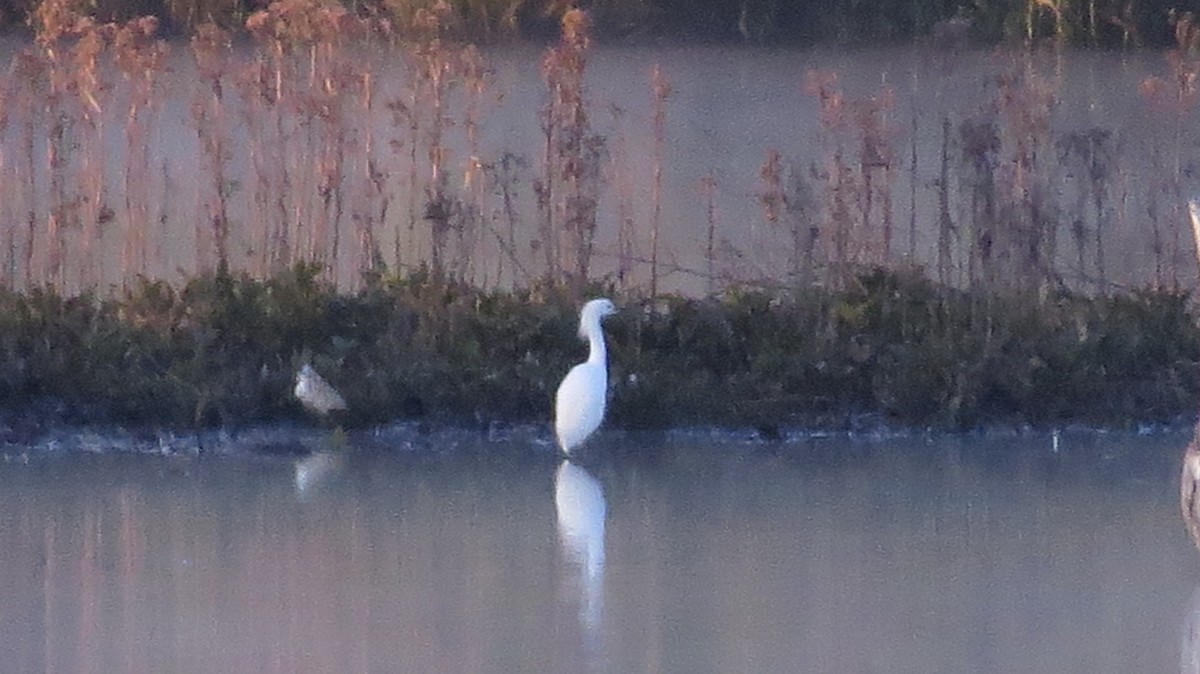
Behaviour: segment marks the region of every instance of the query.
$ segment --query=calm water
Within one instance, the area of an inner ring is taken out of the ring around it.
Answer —
[[[1200,559],[1179,521],[1176,478],[1185,435],[1065,437],[1057,454],[1046,437],[859,442],[817,440],[771,445],[695,439],[629,439],[615,434],[603,438],[581,466],[561,466],[545,446],[513,441],[411,450],[376,446],[297,460],[243,456],[160,456],[41,452],[0,463],[0,657],[6,672],[800,672],[1195,672],[1194,634],[1200,631]]]

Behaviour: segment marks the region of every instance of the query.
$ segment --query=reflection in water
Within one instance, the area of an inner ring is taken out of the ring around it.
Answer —
[[[438,453],[351,448],[334,475],[297,498],[296,463],[283,457],[157,456],[34,453],[29,463],[0,463],[0,669],[4,674],[142,672],[226,673],[373,672],[844,672],[1160,672],[1178,669],[1195,652],[1179,631],[1200,612],[1183,606],[1198,580],[1196,551],[1179,527],[1179,458],[1187,435],[1140,437],[1111,435],[1090,442],[1074,436],[1053,454],[1048,436],[968,440],[918,438],[859,444],[832,439],[767,446],[684,439],[643,446],[629,437],[628,454],[655,460],[611,460],[601,485],[579,465],[562,464],[552,484],[547,461],[525,441],[486,443]]]
[[[595,647],[602,626],[603,618],[603,602],[606,502],[601,485],[587,470],[568,461],[562,461],[555,476],[555,500],[559,537],[563,552],[578,574],[576,579],[581,599],[579,613],[582,627]]]
[[[1187,447],[1184,455],[1180,477],[1180,507],[1185,524],[1194,543],[1200,548],[1200,426],[1198,426],[1195,434]]]
[[[294,465],[294,481],[296,494],[301,497],[342,468],[343,458],[340,453],[329,451],[321,451],[299,460]]]
[[[1180,664],[1180,674],[1200,674],[1200,586],[1197,586],[1193,592],[1187,606],[1182,633]]]
[[[1197,425],[1195,432],[1185,451],[1180,472],[1180,507],[1186,528],[1194,544],[1200,549],[1200,425]],[[1184,674],[1200,674],[1200,585],[1193,592],[1187,607],[1182,634],[1180,661],[1180,671]],[[1197,224],[1196,203],[1193,199],[1188,205],[1192,209],[1193,223]]]

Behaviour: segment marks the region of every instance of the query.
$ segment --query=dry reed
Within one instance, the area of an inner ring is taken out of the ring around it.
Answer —
[[[1166,170],[1142,177],[1123,164],[1129,141],[1107,129],[1057,130],[1059,82],[1022,63],[1006,65],[972,112],[942,115],[936,149],[918,155],[919,111],[914,103],[911,124],[896,125],[892,118],[899,94],[886,87],[866,96],[848,97],[834,71],[810,72],[803,85],[819,105],[820,140],[812,157],[794,158],[770,150],[759,169],[757,198],[772,225],[736,245],[717,231],[715,166],[701,180],[695,270],[670,261],[665,235],[674,229],[664,190],[680,168],[671,150],[667,118],[674,88],[658,66],[650,77],[651,109],[643,123],[652,143],[631,144],[635,121],[614,108],[612,130],[597,128],[587,78],[592,39],[589,15],[578,9],[562,15],[562,39],[542,56],[541,149],[530,154],[485,143],[493,84],[482,52],[461,41],[454,8],[446,2],[387,18],[349,13],[331,0],[279,0],[246,18],[251,43],[235,51],[231,34],[213,25],[201,27],[189,44],[190,69],[177,85],[168,66],[171,54],[152,19],[106,24],[84,18],[77,3],[55,0],[38,5],[37,38],[16,56],[4,79],[0,113],[0,183],[4,190],[3,283],[18,289],[47,284],[80,290],[130,278],[230,268],[268,277],[304,260],[322,265],[341,288],[355,288],[362,273],[430,271],[482,285],[524,285],[539,277],[580,288],[598,276],[598,260],[610,260],[620,287],[661,293],[666,273],[687,272],[714,292],[739,281],[844,287],[864,268],[929,265],[939,283],[1047,290],[1065,286],[1105,293],[1113,286],[1112,239],[1140,226],[1152,243],[1155,285],[1172,288],[1193,277],[1185,236],[1186,134],[1196,112],[1199,32],[1188,14],[1175,15],[1176,47],[1167,56],[1167,75],[1145,80],[1140,91],[1157,124],[1145,153]],[[182,89],[191,106],[183,166],[158,148],[175,123],[165,111]],[[908,233],[896,232],[897,153],[907,141]],[[929,244],[919,244],[919,207],[927,200]],[[169,250],[182,227],[191,227],[192,245]],[[397,77],[378,75],[398,63]]]

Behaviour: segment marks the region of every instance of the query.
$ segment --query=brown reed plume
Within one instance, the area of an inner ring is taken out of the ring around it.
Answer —
[[[195,261],[183,260],[185,272],[227,266],[264,277],[302,260],[325,264],[339,287],[352,287],[361,271],[380,270],[386,262],[411,273],[427,262],[437,273],[477,284],[520,284],[537,275],[578,284],[594,275],[603,240],[601,202],[613,186],[616,281],[630,289],[645,268],[652,293],[679,267],[669,261],[667,185],[677,182],[667,133],[674,98],[661,66],[650,77],[652,100],[640,147],[630,121],[614,110],[612,126],[598,132],[585,76],[593,58],[587,13],[566,12],[562,40],[544,53],[540,151],[494,147],[487,133],[494,82],[480,52],[458,40],[461,8],[447,2],[408,7],[403,46],[393,45],[389,22],[348,11],[333,0],[282,0],[266,5],[245,22],[251,40],[232,50],[230,34],[202,28],[190,47],[197,70],[179,69],[193,115],[180,123],[193,139],[183,159],[158,144],[173,124],[164,113],[176,90],[165,65],[169,55],[150,19],[112,25],[81,18],[78,2],[52,0],[39,6],[39,40],[13,62],[0,101],[0,183],[9,286],[93,287],[118,272],[107,256],[119,256],[121,275],[166,273],[166,216],[192,208],[204,214],[173,227],[196,225]],[[1073,281],[1102,293],[1117,279],[1111,240],[1137,228],[1154,241],[1158,286],[1177,285],[1192,262],[1180,224],[1188,171],[1187,139],[1198,96],[1197,33],[1190,15],[1177,14],[1177,45],[1163,77],[1143,82],[1142,92],[1155,118],[1146,152],[1165,169],[1143,177],[1117,161],[1129,139],[1099,128],[1059,135],[1056,91],[1061,84],[1038,74],[1033,58],[989,81],[978,109],[966,116],[953,112],[921,129],[914,105],[911,143],[907,242],[895,229],[896,147],[904,131],[893,124],[894,95],[886,89],[849,97],[833,72],[810,72],[805,86],[821,106],[818,152],[803,161],[769,152],[759,169],[757,193],[735,198],[760,200],[770,225],[748,236],[760,250],[738,256],[717,229],[717,165],[696,186],[707,230],[694,243],[698,269],[686,270],[717,290],[726,253],[765,284],[848,284],[866,266],[892,267],[903,251],[917,258],[920,189],[935,239],[924,252],[940,282],[1044,289]],[[190,177],[199,202],[167,209],[172,180],[187,186]],[[643,194],[635,177],[643,164],[650,168]],[[929,144],[917,158],[918,129]],[[1058,265],[1078,273],[1065,279]]]
[[[717,185],[717,178],[711,169],[700,181],[701,191],[705,206],[706,224],[706,245],[705,249],[706,271],[706,291],[710,296],[716,293],[715,246],[716,242],[717,224],[716,197]]]
[[[871,265],[886,266],[890,260],[894,237],[891,189],[894,176],[894,152],[891,140],[892,132],[888,123],[888,113],[894,106],[895,95],[891,88],[886,86],[875,96],[854,103],[853,110],[857,134],[858,156],[858,170],[861,177],[862,193],[859,205],[861,212],[861,225],[868,242],[864,261]],[[876,214],[876,199],[881,202],[878,229],[871,223]]]
[[[409,159],[409,227],[408,246],[413,260],[423,259],[416,251],[417,194],[424,195],[420,218],[429,223],[429,263],[435,276],[442,277],[449,272],[465,277],[469,274],[482,218],[483,180],[481,174],[484,162],[478,155],[478,135],[480,107],[489,71],[476,48],[456,40],[455,11],[446,1],[439,0],[430,7],[418,9],[407,32],[413,37],[407,42],[406,59],[408,86],[406,98],[395,98],[387,104],[396,126],[407,124]],[[449,130],[457,125],[452,113],[453,93],[461,88],[466,88],[466,142],[470,153],[463,165],[463,190],[452,184]],[[398,233],[396,253],[398,261],[404,258]],[[458,256],[451,257],[451,234],[458,249]],[[424,149],[425,166],[419,164],[420,149]]]
[[[322,165],[323,151],[319,116],[322,104],[318,90],[324,74],[324,40],[327,4],[314,0],[285,0],[271,5],[247,18],[246,26],[260,46],[260,56],[269,94],[255,99],[263,113],[273,121],[273,139],[280,144],[270,158],[271,178],[277,187],[280,213],[272,242],[281,251],[275,256],[280,266],[289,266],[297,260],[319,260],[326,263],[331,191],[324,188]]]
[[[37,240],[31,220],[27,256],[27,281],[35,274],[46,283],[63,287],[64,253],[63,231],[70,226],[74,203],[68,195],[69,186],[75,184],[70,175],[72,168],[69,147],[74,143],[72,117],[67,110],[73,71],[64,61],[66,57],[66,41],[75,34],[79,25],[86,22],[79,6],[69,0],[51,0],[40,5],[35,13],[36,47],[45,66],[46,87],[42,92],[41,101],[46,119],[45,139],[47,194],[48,201],[41,245],[43,256],[37,272],[33,270]]]
[[[1105,245],[1105,236],[1111,228],[1112,213],[1110,204],[1114,178],[1117,171],[1117,147],[1112,133],[1105,129],[1092,128],[1082,131],[1071,132],[1058,141],[1061,164],[1074,168],[1068,175],[1076,179],[1066,181],[1075,190],[1074,216],[1070,223],[1070,232],[1075,245],[1075,265],[1081,278],[1093,277],[1093,290],[1101,295],[1108,292],[1108,278]]]
[[[822,142],[825,147],[822,160],[814,174],[824,191],[824,199],[829,236],[829,282],[835,287],[842,287],[851,277],[855,251],[855,225],[852,208],[860,196],[861,188],[847,158],[845,135],[850,128],[850,117],[847,102],[838,84],[836,72],[809,71],[806,75],[805,87],[807,92],[818,99],[821,111],[820,120],[825,133]]]
[[[650,295],[655,298],[658,293],[659,253],[659,243],[661,224],[663,169],[666,144],[667,101],[672,92],[671,87],[662,71],[661,65],[656,63],[652,71],[651,86],[654,98],[653,127],[654,135],[653,176],[651,200],[652,204],[650,254]]]
[[[1004,202],[1006,212],[1002,221],[1005,255],[1010,261],[1009,283],[1020,286],[1045,288],[1059,282],[1056,271],[1058,222],[1057,190],[1051,186],[1055,170],[1051,163],[1055,156],[1051,122],[1058,100],[1052,84],[1033,73],[1026,72],[998,78],[995,93],[1004,147],[1007,151],[1007,160],[1002,160],[999,168],[1005,185]]]
[[[308,153],[298,151],[304,129],[302,123],[304,109],[298,93],[316,74],[304,66],[315,62],[316,50],[310,39],[314,33],[309,16],[320,8],[292,3],[277,3],[246,18],[246,28],[257,44],[253,59],[236,70],[236,81],[241,100],[241,117],[249,138],[248,146],[250,163],[254,178],[251,190],[254,216],[258,224],[250,236],[258,268],[275,272],[288,268],[299,259],[307,259],[313,239],[307,232],[312,220],[311,201],[305,180],[311,166]]]
[[[816,258],[820,241],[820,223],[815,215],[814,199],[810,185],[801,171],[788,164],[778,150],[769,149],[758,173],[763,189],[758,194],[758,199],[768,223],[778,226],[786,233],[790,243],[786,271],[792,285],[799,288],[806,287],[819,279]],[[709,213],[709,223],[708,250],[711,256],[714,246],[715,228],[714,215]],[[773,278],[778,272],[768,268],[759,268],[758,275],[763,278]]]
[[[943,116],[942,121],[940,150],[939,155],[939,175],[937,183],[937,194],[938,212],[936,266],[938,282],[944,285],[950,285],[952,281],[953,263],[953,242],[958,232],[951,214],[950,203],[950,165],[951,122],[948,116]]]
[[[115,28],[113,43],[116,65],[129,84],[128,107],[126,113],[125,167],[122,173],[125,202],[121,269],[126,274],[148,274],[150,254],[148,237],[155,235],[154,219],[151,215],[152,161],[150,153],[151,137],[155,114],[162,98],[159,90],[168,52],[166,43],[157,37],[158,21],[153,17],[142,17]],[[161,245],[162,235],[154,237],[156,245]]]
[[[362,186],[359,202],[363,205],[355,210],[353,217],[358,229],[358,259],[354,268],[370,273],[375,273],[384,268],[383,244],[380,240],[380,231],[388,220],[388,215],[391,205],[391,191],[388,187],[388,172],[385,168],[385,157],[374,137],[374,127],[372,121],[376,115],[378,80],[372,76],[372,68],[366,68],[360,75],[359,83],[362,144],[360,167]],[[392,28],[391,23],[377,17],[371,17],[366,32],[368,53],[382,52],[392,46]],[[378,65],[378,61],[373,61],[371,65]]]
[[[277,271],[299,260],[315,261],[327,267],[337,280],[346,267],[342,262],[348,218],[354,225],[355,246],[350,249],[354,270],[380,262],[376,227],[390,204],[383,187],[387,175],[379,166],[370,121],[376,98],[375,83],[357,48],[374,44],[376,39],[390,40],[390,24],[375,17],[350,15],[339,3],[323,0],[281,0],[248,17],[246,27],[258,45],[254,59],[240,68],[236,79],[244,125],[249,136],[249,167],[253,177],[252,208],[257,224],[253,229],[251,249],[257,268]],[[364,119],[357,121],[355,111],[366,111]]]
[[[511,152],[504,152],[497,161],[483,165],[483,170],[490,193],[500,198],[499,213],[491,219],[493,236],[502,254],[496,256],[496,284],[502,284],[506,282],[513,286],[531,281],[532,277],[522,261],[517,240],[517,232],[521,228],[522,220],[517,207],[520,185],[528,179],[529,163],[527,159]],[[504,264],[507,260],[512,270],[506,278]]]
[[[80,23],[80,34],[69,51],[69,60],[74,77],[71,88],[75,94],[80,130],[78,137],[78,153],[80,157],[80,218],[81,238],[78,258],[73,264],[78,270],[78,282],[84,287],[94,286],[99,281],[96,249],[102,227],[112,221],[115,215],[107,200],[106,173],[107,157],[105,116],[112,95],[113,85],[106,77],[102,59],[106,59],[115,26],[109,25],[97,25],[89,21]]]
[[[545,236],[552,241],[560,256],[560,262],[548,261],[548,277],[555,281],[560,268],[577,288],[588,279],[597,225],[597,211],[602,183],[602,165],[607,152],[605,138],[592,129],[584,83],[590,39],[588,16],[580,9],[570,9],[562,16],[562,36],[560,42],[546,51],[542,63],[542,74],[549,94],[542,118],[546,144],[546,153],[541,198],[545,215]]]
[[[0,200],[0,236],[5,252],[0,260],[0,284],[13,291],[16,274],[16,226],[19,217],[17,212],[21,195],[21,185],[17,168],[12,165],[6,143],[0,143],[0,192],[10,197]],[[12,75],[9,73],[0,78],[0,138],[7,138],[11,125],[12,102],[15,92]]]
[[[1140,85],[1139,90],[1155,121],[1154,128],[1167,130],[1165,134],[1156,133],[1152,135],[1151,148],[1153,165],[1165,168],[1151,173],[1147,208],[1151,223],[1156,261],[1156,284],[1162,287],[1179,287],[1178,265],[1182,257],[1193,258],[1182,254],[1180,236],[1185,221],[1183,183],[1187,131],[1193,123],[1191,116],[1200,101],[1200,32],[1200,28],[1191,12],[1171,13],[1176,44],[1166,55],[1169,77],[1148,77]],[[1166,199],[1165,209],[1159,202]]]
[[[16,102],[11,111],[12,116],[20,120],[17,131],[20,154],[19,166],[22,174],[21,187],[21,218],[24,231],[21,242],[12,246],[13,256],[21,249],[21,267],[24,288],[29,289],[35,286],[39,280],[35,266],[35,242],[40,216],[38,166],[35,141],[42,133],[42,111],[44,97],[49,89],[49,64],[39,48],[27,48],[18,53],[14,61],[12,72],[13,87],[19,92],[13,98]],[[17,263],[10,264],[15,282]]]
[[[443,31],[447,30],[453,12],[448,4],[440,0],[430,9],[419,9],[412,25],[421,37],[414,52],[418,90],[423,90],[422,97],[426,101],[429,124],[426,143],[429,174],[424,187],[424,218],[430,226],[430,263],[435,277],[442,278],[446,271],[447,240],[453,226],[454,204],[448,192],[447,151],[444,135],[449,122],[447,114],[447,97],[451,83],[453,65],[450,55],[443,45]]]
[[[211,270],[213,262],[207,251],[211,250],[215,258],[216,269],[220,274],[229,272],[229,202],[234,184],[229,177],[231,157],[225,118],[225,84],[230,70],[231,40],[228,32],[211,24],[201,27],[191,41],[191,49],[200,79],[200,86],[195,93],[191,109],[194,126],[205,161],[208,176],[207,195],[202,197],[206,218],[196,224],[195,234],[196,266],[202,270]]]
[[[287,177],[285,163],[280,157],[284,147],[281,117],[276,111],[275,89],[268,58],[269,50],[259,49],[252,60],[236,69],[235,84],[240,98],[239,119],[246,135],[247,169],[252,179],[247,181],[251,203],[249,211],[252,223],[249,234],[250,269],[256,276],[264,276],[285,267],[290,256],[289,218],[283,179]],[[210,24],[200,27],[202,31],[221,30]]]
[[[634,191],[633,178],[629,169],[629,157],[625,109],[614,104],[608,107],[612,118],[612,144],[609,165],[610,182],[615,185],[618,227],[617,232],[617,285],[625,291],[633,286],[633,275],[636,231],[634,212]]]
[[[467,153],[467,161],[464,169],[462,202],[457,230],[458,245],[457,258],[459,262],[457,272],[458,277],[475,282],[477,269],[475,264],[483,228],[486,186],[485,167],[480,142],[480,125],[485,93],[488,87],[491,73],[482,55],[474,45],[466,45],[458,55],[458,71],[465,93],[465,110],[463,120]]]
[[[857,267],[865,265],[885,265],[890,258],[894,235],[891,193],[894,176],[893,131],[886,122],[886,115],[894,105],[894,96],[890,88],[884,87],[877,95],[859,100],[848,100],[841,91],[836,73],[828,71],[809,71],[806,75],[805,90],[818,99],[821,111],[823,158],[814,171],[815,181],[823,193],[825,217],[829,225],[829,246],[830,282],[838,287],[849,280]],[[877,225],[875,219],[877,210],[882,210]],[[851,156],[852,147],[855,151],[857,162]]]
[[[968,203],[964,225],[966,245],[966,283],[990,288],[1011,287],[1042,290],[1061,283],[1056,267],[1059,208],[1056,189],[1050,186],[1057,171],[1051,122],[1057,103],[1052,86],[1034,72],[1026,70],[996,76],[989,87],[990,94],[976,113],[960,122],[958,134],[962,174],[959,181],[966,186]]]

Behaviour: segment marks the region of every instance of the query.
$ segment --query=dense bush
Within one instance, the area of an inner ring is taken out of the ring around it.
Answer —
[[[625,308],[605,325],[610,342],[611,424],[633,428],[686,425],[846,427],[863,421],[959,429],[993,424],[1047,425],[1074,422],[1111,426],[1191,416],[1200,397],[1200,334],[1183,293],[1153,290],[1097,299],[1071,294],[1038,297],[976,293],[939,287],[921,277],[876,271],[863,274],[844,292],[813,290],[786,295],[745,289],[706,299],[617,300]],[[570,366],[585,357],[585,345],[576,338],[576,305],[560,287],[537,286],[514,292],[486,292],[421,274],[402,279],[379,277],[353,297],[337,293],[312,266],[302,266],[267,281],[219,275],[195,279],[181,289],[145,280],[112,300],[87,295],[67,299],[47,290],[0,296],[0,400],[14,419],[49,406],[59,411],[55,420],[182,426],[262,422],[304,416],[290,392],[297,366],[309,361],[345,395],[352,409],[342,423],[361,424],[403,418],[472,425],[498,420],[548,421],[554,388]]]

